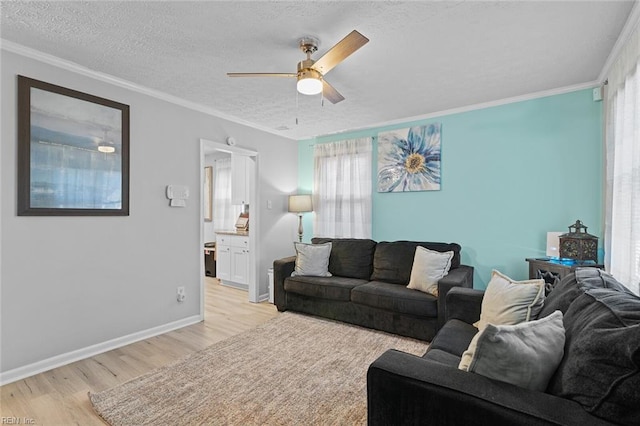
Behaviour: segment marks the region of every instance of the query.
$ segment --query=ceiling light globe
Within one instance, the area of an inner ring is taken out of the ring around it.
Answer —
[[[322,81],[313,77],[309,77],[305,78],[302,78],[297,81],[297,89],[299,93],[306,95],[316,95],[322,92]]]
[[[99,145],[98,147],[98,151],[104,153],[111,153],[115,152],[115,147],[108,145]]]

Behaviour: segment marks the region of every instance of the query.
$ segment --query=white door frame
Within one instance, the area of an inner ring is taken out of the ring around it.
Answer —
[[[260,234],[259,229],[259,195],[257,190],[258,186],[258,152],[251,150],[235,146],[230,146],[224,143],[214,141],[205,139],[200,139],[200,239],[200,252],[204,251],[204,212],[202,207],[204,204],[204,187],[205,147],[232,154],[241,155],[252,157],[254,161],[248,163],[253,166],[250,183],[250,194],[249,198],[250,214],[249,262],[251,266],[249,269],[249,280],[248,301],[258,303],[260,300],[258,277],[258,271],[260,260],[258,251]],[[201,319],[204,319],[204,291],[205,287],[204,260],[204,256],[200,255],[201,293],[201,300],[200,313]]]

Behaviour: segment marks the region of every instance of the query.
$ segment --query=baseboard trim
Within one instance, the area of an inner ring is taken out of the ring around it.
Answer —
[[[196,315],[173,322],[113,339],[46,359],[37,362],[0,373],[0,385],[4,385],[77,361],[133,343],[197,323],[202,321],[201,315]]]

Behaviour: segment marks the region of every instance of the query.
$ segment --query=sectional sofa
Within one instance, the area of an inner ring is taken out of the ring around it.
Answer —
[[[484,292],[465,288],[454,288],[447,295],[447,322],[434,338],[427,352],[421,357],[394,350],[387,351],[370,365],[367,378],[368,398],[368,422],[369,426],[397,424],[472,425],[570,425],[583,426],[620,424],[625,425],[640,425],[640,299],[605,272],[595,268],[582,268],[564,278],[548,295],[538,316],[545,322],[553,315],[561,317],[560,328],[564,327],[564,345],[559,345],[560,361],[551,368],[549,381],[542,390],[533,390],[478,373],[458,369],[461,359],[478,330],[473,324],[480,319]],[[517,368],[526,364],[515,350],[500,352],[499,358],[503,359],[514,356]],[[543,334],[544,340],[533,349],[546,350],[553,344]],[[505,342],[497,333],[489,344]],[[522,331],[519,325],[510,327]]]

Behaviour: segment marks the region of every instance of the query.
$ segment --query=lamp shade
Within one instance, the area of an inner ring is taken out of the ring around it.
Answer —
[[[289,195],[288,212],[300,213],[305,212],[309,212],[313,211],[311,195]]]

